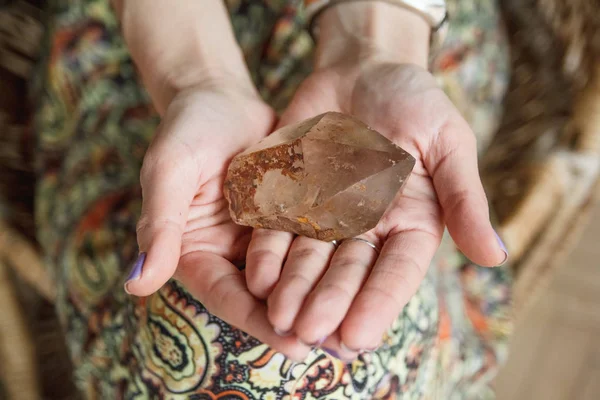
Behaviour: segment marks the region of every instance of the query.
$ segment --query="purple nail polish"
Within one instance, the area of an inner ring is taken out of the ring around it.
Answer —
[[[333,357],[339,359],[341,359],[338,353],[334,350],[323,347],[322,350],[324,351]]]
[[[128,277],[126,282],[130,282],[130,281],[138,279],[141,275],[142,269],[146,259],[146,253],[144,252],[140,253],[137,259],[132,267],[131,271]]]
[[[502,250],[505,254],[505,258],[504,259],[499,265],[499,266],[504,265],[507,261],[509,257],[509,254],[507,249],[504,243],[500,237],[497,232],[494,231],[495,234],[498,242]]]

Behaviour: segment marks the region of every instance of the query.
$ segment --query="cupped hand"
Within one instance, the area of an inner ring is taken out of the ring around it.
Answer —
[[[126,291],[137,296],[151,295],[173,276],[213,314],[294,359],[302,359],[310,349],[294,339],[282,337],[275,334],[267,318],[267,307],[248,291],[244,276],[234,265],[244,259],[252,230],[234,224],[230,217],[227,203],[223,196],[222,185],[228,164],[233,156],[261,139],[271,131],[275,122],[274,112],[251,91],[244,91],[226,82],[215,82],[183,90],[171,102],[146,154],[141,173],[143,205],[137,233],[140,251],[146,254],[141,274],[126,282]]]
[[[489,221],[488,205],[478,172],[475,137],[468,125],[428,72],[415,64],[371,63],[357,69],[332,67],[317,71],[301,85],[279,125],[291,123],[331,110],[352,114],[406,150],[416,158],[416,165],[402,194],[396,197],[376,227],[362,236],[380,248],[380,254],[362,241],[345,241],[336,250],[332,244],[276,231],[255,230],[248,250],[247,263],[247,280],[250,291],[259,298],[268,299],[268,319],[283,338],[292,333],[308,345],[322,345],[347,358],[352,358],[358,351],[377,348],[385,332],[418,288],[440,243],[445,224],[461,251],[474,262],[483,266],[495,266],[503,263],[507,257]]]

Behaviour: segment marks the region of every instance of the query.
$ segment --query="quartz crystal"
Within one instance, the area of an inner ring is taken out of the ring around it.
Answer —
[[[230,165],[224,186],[224,193],[229,202],[232,219],[239,224],[254,227],[280,230],[326,241],[337,240],[356,236],[374,228],[393,199],[403,187],[415,165],[415,159],[408,153],[355,118],[341,113],[329,112],[296,124],[281,128],[257,144],[236,156]]]

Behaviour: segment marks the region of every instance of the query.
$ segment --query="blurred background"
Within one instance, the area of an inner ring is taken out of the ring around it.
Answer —
[[[499,400],[535,400],[600,399],[600,207],[597,202],[600,165],[600,18],[598,2],[580,0],[506,0],[501,2],[511,45],[511,85],[506,99],[503,122],[480,166],[490,199],[496,210],[501,233],[511,253],[515,277],[514,296],[515,332],[508,361],[495,384]],[[34,146],[30,129],[34,100],[29,95],[36,76],[35,63],[40,54],[45,22],[42,1],[0,1],[0,399],[78,399],[71,380],[71,369],[59,323],[54,312],[55,287],[42,263],[35,237],[33,196],[35,183]]]

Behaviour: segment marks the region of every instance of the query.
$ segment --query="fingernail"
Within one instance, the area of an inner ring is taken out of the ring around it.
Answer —
[[[340,346],[344,352],[355,353],[360,353],[363,351],[361,350],[356,350],[351,348],[347,346],[342,342],[341,341]]]
[[[370,353],[376,351],[379,347],[380,346],[376,346],[369,348],[356,350],[348,347],[342,342],[341,341],[340,346],[344,352],[361,354]]]
[[[339,359],[341,359],[340,355],[334,350],[323,347],[322,350],[324,351],[333,357]]]
[[[344,357],[334,350],[324,347],[320,348],[333,357],[338,359],[345,363],[352,363],[356,357],[357,356],[351,357]]]
[[[288,331],[281,330],[275,327],[274,328],[273,327],[274,331],[278,336],[284,337],[287,337],[291,335],[292,333],[292,331],[290,330],[286,330]]]
[[[130,293],[128,289],[128,284],[133,281],[139,279],[141,275],[143,266],[145,262],[146,258],[146,253],[145,252],[141,253],[140,253],[136,261],[133,266],[124,286],[125,292]]]
[[[310,343],[305,342],[299,338],[298,339],[299,342],[305,345],[314,349],[315,348],[319,348],[325,341],[327,337],[325,336],[318,340],[318,341]]]
[[[316,342],[311,345],[311,347],[316,348],[320,347],[325,341],[327,337],[325,337],[327,336],[323,337]]]
[[[508,251],[504,243],[496,231],[493,232],[495,233],[498,243],[500,246],[505,255],[505,256],[504,260],[497,266],[501,266],[505,264],[508,260],[509,256]]]

